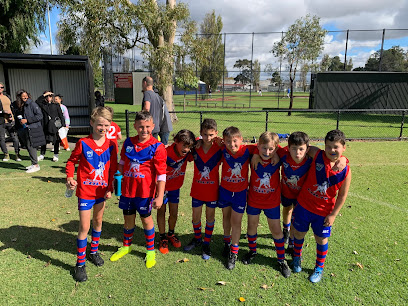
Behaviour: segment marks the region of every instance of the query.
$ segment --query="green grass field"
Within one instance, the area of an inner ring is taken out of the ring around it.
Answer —
[[[232,305],[239,304],[238,298],[243,297],[248,305],[348,305],[352,304],[403,305],[407,302],[408,292],[406,238],[408,234],[408,212],[406,201],[408,190],[407,161],[405,157],[408,147],[408,142],[349,142],[345,154],[349,159],[353,174],[349,196],[333,227],[333,235],[329,241],[329,251],[323,280],[317,284],[311,284],[307,279],[314,266],[315,256],[315,246],[311,232],[306,236],[304,252],[303,271],[286,279],[281,276],[278,270],[275,250],[263,214],[260,220],[258,246],[259,254],[252,265],[245,266],[239,261],[233,271],[228,271],[221,256],[222,246],[221,212],[217,211],[215,228],[212,245],[213,257],[208,261],[202,260],[199,252],[188,253],[171,248],[168,255],[157,254],[157,265],[148,271],[144,265],[144,237],[139,219],[135,233],[134,251],[117,262],[111,263],[108,259],[122,243],[122,215],[116,198],[107,202],[100,248],[106,263],[102,268],[87,264],[89,281],[76,284],[71,275],[76,258],[76,237],[78,225],[77,201],[75,197],[68,199],[64,197],[64,163],[69,156],[69,152],[62,152],[58,164],[51,161],[52,153],[48,151],[45,161],[41,162],[41,171],[33,174],[25,174],[24,167],[30,164],[27,153],[23,149],[23,162],[0,162],[0,184],[2,192],[0,203],[0,279],[0,294],[3,305],[89,305],[136,305],[140,304],[161,305]],[[185,184],[182,189],[177,230],[183,244],[188,243],[192,236],[190,187],[192,176],[192,166],[188,166]],[[239,258],[249,250],[245,237],[246,225],[244,217]],[[190,261],[181,263],[176,261],[185,258]],[[226,285],[216,285],[220,281],[224,281]],[[323,143],[315,143],[322,148]]]

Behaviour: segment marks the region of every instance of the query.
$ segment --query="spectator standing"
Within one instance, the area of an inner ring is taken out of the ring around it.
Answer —
[[[142,90],[144,94],[142,104],[142,110],[146,110],[149,111],[153,118],[154,126],[155,124],[152,134],[157,140],[160,135],[160,139],[163,144],[167,145],[170,133],[173,129],[170,116],[166,105],[164,100],[153,90],[153,79],[147,75],[142,81]]]
[[[13,141],[14,151],[15,149],[15,155],[16,161],[21,161],[19,154],[19,142],[15,128],[15,119],[12,112],[10,99],[4,92],[5,88],[4,84],[0,81],[0,145],[2,152],[3,150],[4,156],[3,161],[8,161],[10,158],[7,147],[5,135],[6,129]]]
[[[95,94],[95,105],[96,107],[100,106],[104,107],[105,106],[104,97],[101,93],[100,91],[96,91]]]
[[[54,94],[49,91],[45,91],[36,101],[42,111],[43,115],[42,125],[45,137],[47,143],[52,143],[54,147],[54,152],[53,161],[56,162],[60,159],[58,157],[59,151],[59,146],[60,138],[58,134],[58,129],[65,125],[65,120],[60,107],[55,103],[53,103]],[[46,149],[46,144],[41,146],[41,154],[38,158],[39,161],[44,160]]]
[[[63,96],[60,94],[56,94],[54,98],[55,103],[60,105],[64,118],[65,122],[65,126],[61,127],[59,131],[59,135],[63,146],[66,151],[70,151],[70,150],[69,146],[66,134],[67,135],[69,130],[70,124],[70,118],[69,113],[67,108],[63,103]],[[61,137],[61,129],[65,129],[64,133],[65,137]]]
[[[37,147],[41,146],[46,144],[42,124],[43,115],[41,110],[38,105],[31,99],[31,95],[25,90],[19,90],[16,96],[16,100],[13,104],[14,116],[17,118],[16,125],[17,132],[22,143],[28,150],[32,165],[27,168],[27,173],[31,173],[39,171],[40,169],[37,158]]]

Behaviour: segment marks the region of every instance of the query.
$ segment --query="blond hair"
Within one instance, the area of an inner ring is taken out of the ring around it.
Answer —
[[[279,143],[279,136],[275,133],[267,131],[265,131],[260,135],[258,143],[261,144],[267,144],[271,142],[273,142],[276,147]]]
[[[99,106],[99,107],[94,108],[91,114],[91,121],[95,122],[97,119],[97,118],[101,117],[105,119],[110,122],[112,122],[112,114],[109,110],[104,107]]]

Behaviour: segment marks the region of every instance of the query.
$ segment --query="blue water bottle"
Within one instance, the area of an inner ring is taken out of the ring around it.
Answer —
[[[117,196],[121,196],[121,182],[123,177],[119,170],[114,174],[115,184],[115,195]]]

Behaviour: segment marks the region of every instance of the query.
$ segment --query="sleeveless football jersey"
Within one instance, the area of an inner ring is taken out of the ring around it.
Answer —
[[[307,155],[298,165],[291,157],[287,147],[278,149],[278,154],[282,163],[281,176],[282,174],[281,183],[281,192],[283,196],[289,199],[296,199],[301,190],[303,184],[307,176],[307,174],[313,160]]]
[[[221,186],[227,190],[233,192],[239,192],[244,190],[248,188],[248,178],[249,164],[251,156],[253,155],[257,145],[241,145],[237,153],[233,155],[224,145],[222,152],[223,154],[222,161]]]
[[[298,203],[303,207],[311,212],[321,216],[326,216],[331,213],[334,207],[337,193],[349,173],[349,168],[348,164],[341,172],[336,172],[331,169],[330,161],[326,156],[324,150],[319,150],[312,163],[307,178],[297,199]]]
[[[257,170],[254,170],[251,165],[251,175],[249,187],[248,198],[248,205],[249,205],[255,208],[263,209],[267,209],[274,208],[280,205],[280,197],[281,193],[279,167],[280,169],[281,163],[279,163],[273,166],[271,163],[271,159],[258,163]]]
[[[218,201],[219,175],[219,168],[222,155],[221,148],[215,142],[206,154],[201,146],[193,152],[194,166],[194,175],[191,190],[190,196],[198,200],[205,201]]]
[[[188,162],[193,160],[193,156],[191,152],[190,152],[184,156],[179,157],[175,151],[176,143],[174,143],[166,148],[167,154],[167,163],[166,180],[166,184],[165,191],[171,191],[180,189],[183,184],[184,180],[187,163]]]

